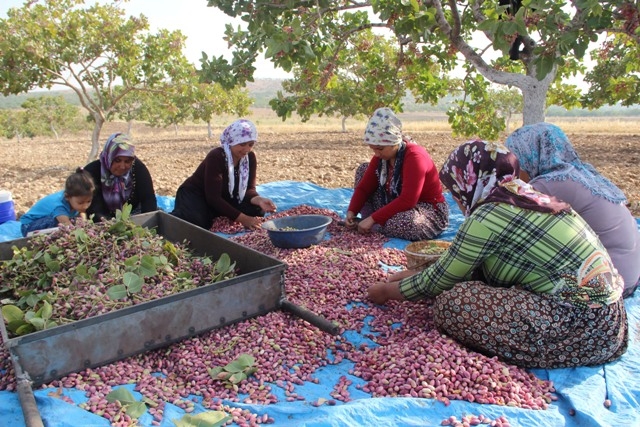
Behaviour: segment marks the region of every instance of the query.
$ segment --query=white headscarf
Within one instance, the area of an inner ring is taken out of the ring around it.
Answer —
[[[382,107],[374,111],[367,124],[364,136],[364,142],[369,145],[384,146],[391,146],[401,144],[404,139],[402,131],[402,123],[390,108],[386,107]],[[379,180],[380,186],[384,187],[388,176],[388,162],[385,160],[381,160],[381,167],[379,173]]]
[[[257,141],[257,131],[255,126],[252,122],[245,119],[239,119],[227,127],[221,134],[220,141],[227,159],[229,190],[230,195],[233,196],[233,191],[235,187],[234,170],[233,158],[230,147],[240,144],[253,141]],[[238,201],[242,202],[248,185],[249,175],[249,162],[248,157],[246,154],[239,162],[239,178]]]
[[[376,110],[369,120],[365,130],[364,139],[364,143],[371,145],[387,146],[400,144],[403,140],[402,127],[402,123],[390,108],[383,107]]]

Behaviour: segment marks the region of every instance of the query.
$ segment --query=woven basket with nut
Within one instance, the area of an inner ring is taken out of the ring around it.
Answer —
[[[419,241],[408,244],[405,249],[405,253],[407,260],[407,269],[423,269],[434,263],[448,248],[451,244],[451,242],[439,240],[427,240],[423,241]]]

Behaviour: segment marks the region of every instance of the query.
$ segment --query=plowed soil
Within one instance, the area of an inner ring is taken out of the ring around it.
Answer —
[[[371,152],[362,142],[361,132],[331,132],[325,131],[271,132],[259,130],[259,140],[254,149],[258,157],[258,184],[284,180],[307,181],[328,188],[352,187],[355,167],[370,158]],[[91,144],[89,135],[70,137],[25,139],[20,141],[0,139],[0,189],[11,191],[17,215],[21,215],[39,198],[63,188],[65,178],[77,167],[86,164]],[[202,127],[181,127],[177,134],[141,127],[131,132],[138,156],[150,169],[158,195],[174,196],[178,187],[194,170],[209,150],[218,145],[217,138],[209,139]],[[631,212],[640,217],[640,135],[603,135],[568,133],[569,137],[583,160],[588,161],[623,190],[629,199]],[[442,165],[445,156],[457,145],[468,138],[457,138],[446,132],[411,132],[411,136],[428,150],[438,166]],[[108,124],[102,129],[103,140],[113,131],[126,131],[121,124]]]

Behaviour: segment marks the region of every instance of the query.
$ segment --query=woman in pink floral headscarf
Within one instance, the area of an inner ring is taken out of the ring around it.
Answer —
[[[425,148],[417,144],[402,131],[402,124],[391,109],[384,107],[376,110],[369,120],[365,131],[364,142],[373,150],[373,156],[369,162],[361,165],[356,171],[354,192],[349,205],[345,222],[346,226],[364,233],[379,231],[387,236],[411,240],[433,239],[440,234],[448,227],[449,211],[443,193],[436,166]]]
[[[223,131],[220,138],[220,146],[211,150],[193,173],[179,188],[176,195],[175,206],[172,214],[191,223],[209,230],[215,217],[223,216],[241,224],[248,229],[258,229],[262,222],[261,218],[267,212],[275,212],[276,206],[270,199],[260,196],[256,189],[256,175],[257,163],[255,154],[252,150],[257,140],[257,131],[253,123],[245,119],[241,119],[234,122]]]

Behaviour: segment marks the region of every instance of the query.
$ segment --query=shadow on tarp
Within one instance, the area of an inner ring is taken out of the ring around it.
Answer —
[[[448,406],[434,399],[403,398],[374,398],[357,388],[365,381],[349,374],[354,362],[346,360],[318,369],[315,374],[320,384],[308,383],[295,387],[294,392],[306,399],[302,401],[286,402],[285,390],[272,383],[272,391],[281,402],[270,405],[252,405],[233,402],[223,402],[229,406],[245,408],[259,415],[266,414],[275,420],[275,426],[299,427],[368,426],[439,426],[441,421],[453,415],[460,419],[466,415],[484,415],[493,419],[504,415],[513,427],[548,426],[640,426],[640,294],[626,301],[630,330],[630,349],[617,361],[603,366],[548,370],[531,370],[538,378],[553,381],[558,399],[545,410],[532,410],[494,405],[484,405],[455,400]],[[280,212],[301,205],[330,209],[344,217],[352,193],[352,189],[326,189],[310,183],[290,181],[282,181],[262,185],[257,188],[261,194],[274,200]],[[46,427],[97,427],[110,425],[106,419],[79,408],[56,397],[57,389],[40,389],[33,392],[40,412]],[[24,421],[17,393],[2,391],[0,395],[0,426],[24,427]],[[353,382],[348,388],[352,401],[345,403],[336,400],[335,405],[322,404],[316,408],[320,398],[331,399],[330,393],[343,375]],[[451,240],[464,218],[448,192],[446,196],[451,209],[450,226],[438,239]],[[186,412],[182,409],[166,402],[161,427],[175,427],[173,421],[181,418]],[[363,332],[346,331],[344,336],[356,346],[364,343],[376,345],[365,336],[369,333],[366,320]],[[64,389],[63,394],[77,404],[87,401],[82,390]],[[167,212],[173,210],[173,197],[158,196],[158,207]],[[384,246],[403,249],[408,242],[400,239],[392,239]],[[141,427],[152,426],[153,418],[147,412],[138,420]],[[15,224],[0,224],[0,242],[6,229],[15,228]],[[204,412],[205,408],[197,402],[193,413]],[[608,409],[604,407],[604,399],[610,399],[613,405]],[[138,399],[140,394],[133,392],[134,385],[126,385]],[[200,397],[191,396],[196,403]],[[569,415],[573,409],[576,415]]]

